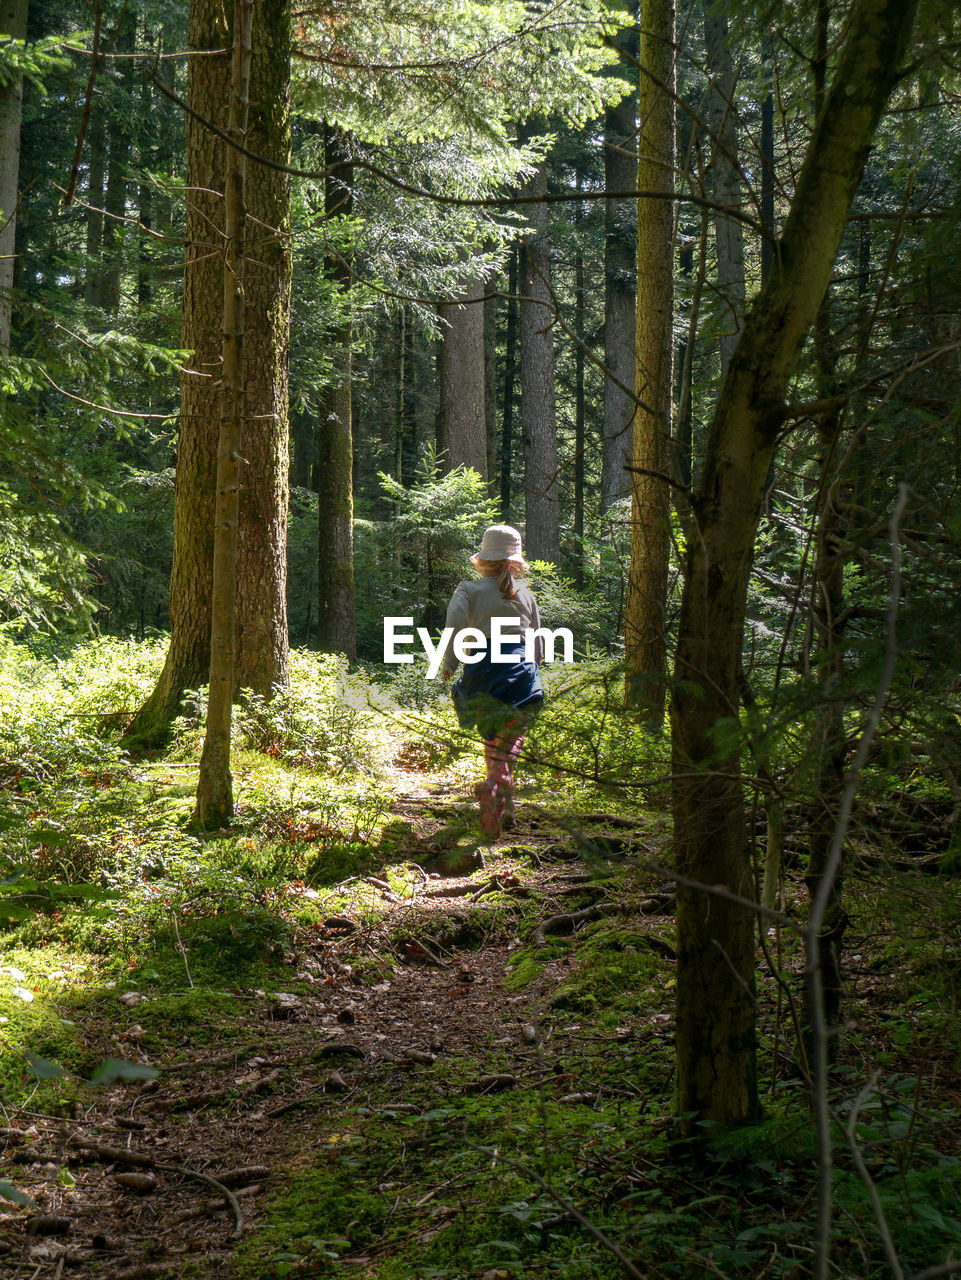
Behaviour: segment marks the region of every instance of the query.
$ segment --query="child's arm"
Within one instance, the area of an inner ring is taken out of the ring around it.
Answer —
[[[468,609],[467,584],[461,582],[455,590],[448,605],[446,617],[446,627],[453,627],[454,633],[444,655],[441,673],[445,681],[451,678],[458,665],[458,660],[454,652],[453,638],[462,630],[468,626],[467,613]]]
[[[545,649],[544,641],[542,636],[537,635],[535,639],[534,652],[534,660],[538,666],[542,664],[544,659]],[[536,632],[541,629],[541,620],[536,600],[532,595],[533,617],[533,626]]]

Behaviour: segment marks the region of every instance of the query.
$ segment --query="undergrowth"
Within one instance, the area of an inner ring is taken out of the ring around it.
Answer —
[[[620,668],[606,659],[548,673],[550,700],[529,737],[519,777],[533,843],[501,849],[502,868],[536,869],[548,847],[591,871],[582,899],[497,894],[445,916],[459,947],[502,948],[509,957],[507,988],[539,1009],[538,1040],[514,1089],[486,1096],[467,1091],[478,1072],[510,1065],[495,1030],[474,1054],[438,1063],[405,1085],[403,1112],[389,1070],[371,1079],[366,1095],[311,1118],[312,1146],[295,1154],[289,1178],[236,1258],[237,1279],[362,1274],[374,1280],[547,1278],[597,1280],[623,1275],[623,1266],[597,1233],[621,1248],[650,1280],[697,1275],[799,1279],[810,1275],[816,1179],[812,1136],[792,1014],[804,961],[797,935],[783,929],[757,982],[765,1117],[759,1126],[688,1147],[673,1132],[673,963],[668,950],[652,948],[648,921],[624,913],[538,945],[533,932],[548,911],[636,893],[648,851],[663,859],[666,748],[619,715]],[[233,761],[238,811],[230,829],[207,839],[190,829],[204,692],[188,694],[168,750],[149,758],[130,758],[117,733],[156,678],[162,646],[97,639],[70,646],[0,644],[0,1103],[63,1115],[85,1106],[103,1060],[123,1058],[134,1068],[247,1042],[257,1004],[321,981],[303,956],[328,936],[327,919],[346,910],[359,930],[349,980],[374,984],[388,978],[405,944],[437,938],[437,920],[415,914],[371,948],[386,902],[371,873],[401,902],[423,883],[417,832],[393,811],[397,788],[427,784],[442,765],[451,787],[467,789],[479,766],[479,745],[459,733],[445,692],[428,693],[416,668],[382,680],[313,654],[292,654],[292,689],[269,703],[251,697],[237,712]],[[889,1273],[875,1211],[885,1211],[905,1273],[961,1256],[957,1111],[939,1089],[960,1070],[961,892],[950,876],[893,872],[866,857],[849,874],[846,1015],[833,1094],[837,1275],[878,1279]],[[433,851],[475,852],[474,817],[438,799]],[[801,865],[789,849],[786,911],[802,916]],[[589,836],[597,809],[630,818],[631,828]],[[655,930],[662,945],[674,941],[664,923]]]

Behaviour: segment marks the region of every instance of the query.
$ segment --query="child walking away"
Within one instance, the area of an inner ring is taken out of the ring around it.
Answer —
[[[512,526],[496,525],[485,530],[479,552],[470,558],[481,578],[459,583],[448,606],[446,622],[456,633],[471,627],[487,638],[487,645],[453,685],[452,694],[461,728],[476,728],[484,739],[487,777],[475,786],[481,831],[490,842],[514,822],[513,772],[528,724],[543,702],[543,688],[538,668],[543,656],[542,638],[536,637],[532,662],[526,658],[525,633],[541,628],[536,599],[524,583],[517,581],[530,570],[523,558],[521,536]],[[503,618],[502,626],[521,637],[516,643],[503,638],[499,645],[501,661],[493,661],[491,649],[492,621]],[[451,645],[444,656],[443,677],[450,680],[459,662]]]

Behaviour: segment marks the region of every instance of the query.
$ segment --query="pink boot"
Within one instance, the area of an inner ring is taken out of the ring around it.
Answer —
[[[514,821],[513,766],[520,752],[524,737],[514,737],[508,730],[497,739],[485,741],[485,755],[488,775],[485,781],[476,785],[475,790],[481,809],[480,822],[482,831],[492,839],[496,838],[504,825],[512,828]],[[492,828],[496,820],[496,831]]]
[[[474,790],[479,806],[479,825],[484,836],[490,841],[496,840],[500,835],[502,818],[504,810],[504,791],[501,785],[489,778],[476,784]]]

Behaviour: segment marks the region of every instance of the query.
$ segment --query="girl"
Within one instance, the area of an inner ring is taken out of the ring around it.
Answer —
[[[485,530],[479,552],[470,559],[481,575],[478,580],[460,582],[455,590],[447,610],[446,624],[456,633],[470,626],[488,637],[488,645],[479,660],[465,664],[464,674],[451,689],[461,728],[476,728],[484,739],[487,777],[474,788],[479,804],[479,820],[482,833],[492,842],[500,835],[502,826],[514,825],[513,767],[521,748],[526,727],[544,699],[538,664],[543,660],[543,639],[535,635],[534,661],[525,659],[525,632],[541,628],[537,602],[527,586],[515,581],[530,570],[522,555],[521,535],[512,526],[496,525]],[[522,633],[519,642],[501,641],[500,652],[508,661],[492,662],[490,650],[491,623],[494,618],[503,618],[512,631]],[[450,644],[443,661],[443,679],[450,679],[459,663]]]

